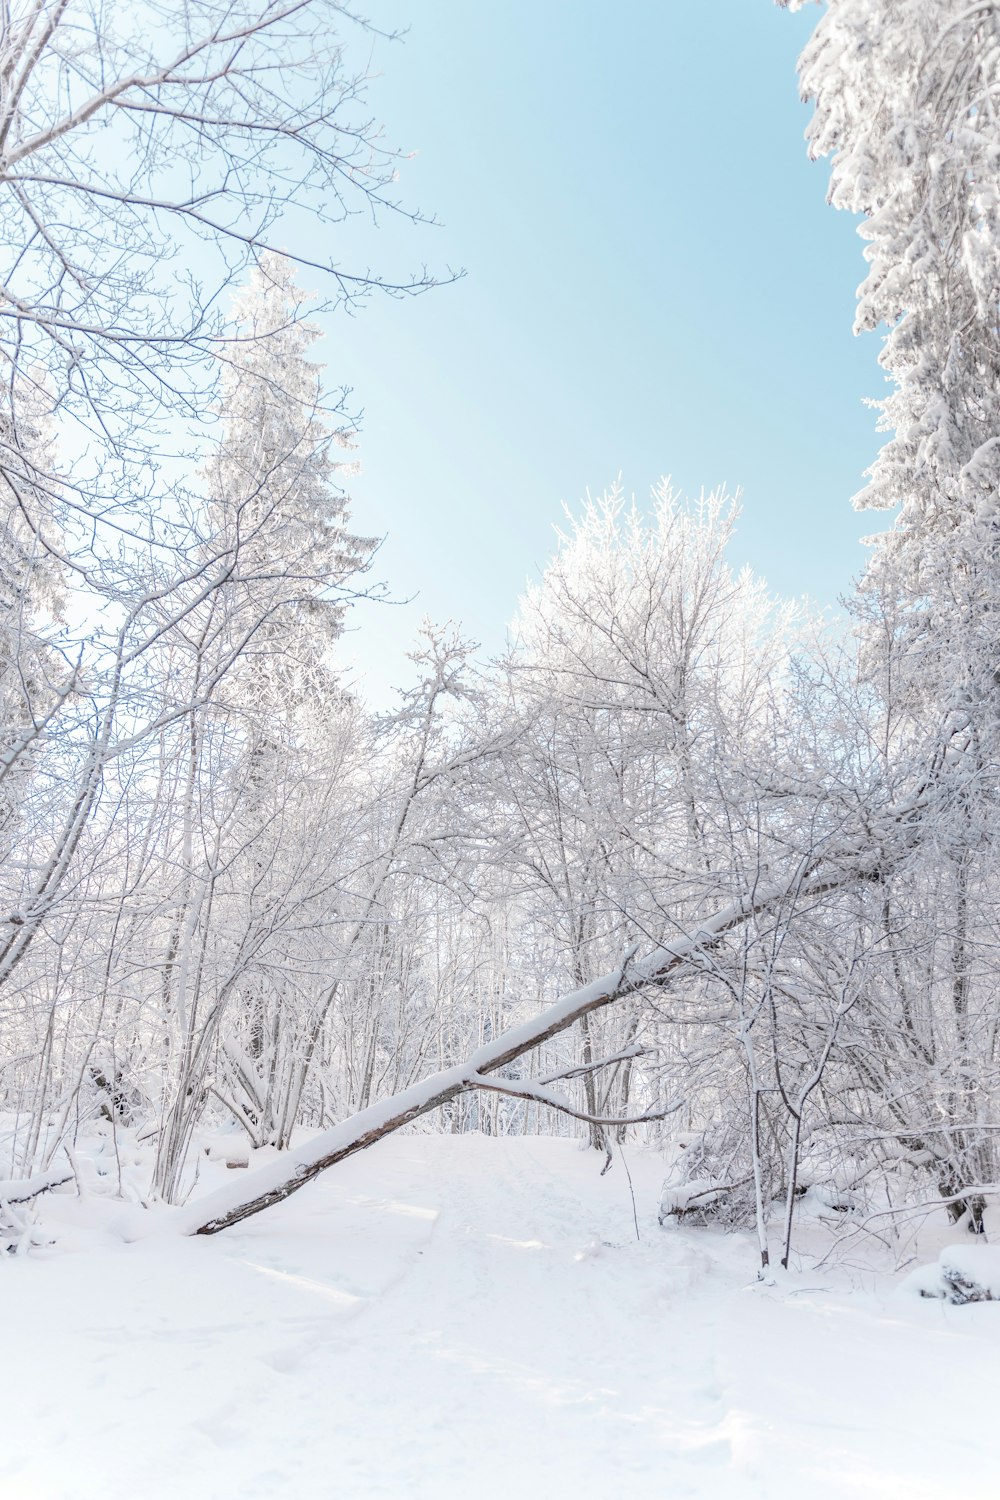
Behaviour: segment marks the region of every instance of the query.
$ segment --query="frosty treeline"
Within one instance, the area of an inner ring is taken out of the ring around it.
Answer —
[[[346,497],[353,432],[316,362],[304,286],[321,283],[341,298],[424,289],[428,278],[355,276],[314,250],[358,206],[395,214],[394,161],[367,117],[347,45],[360,23],[331,0],[219,0],[94,11],[71,0],[7,0],[0,43],[0,172],[3,208],[0,643],[0,1089],[6,1242],[30,1233],[25,1204],[73,1170],[75,1140],[96,1122],[153,1153],[144,1202],[178,1204],[190,1196],[205,1131],[224,1126],[279,1154],[211,1207],[213,1228],[255,1210],[391,1128],[574,1132],[610,1161],[626,1138],[673,1144],[665,1213],[757,1228],[762,1253],[789,1254],[795,1205],[807,1193],[833,1211],[939,1203],[977,1230],[996,1178],[1000,881],[995,838],[1000,737],[1000,124],[1000,4],[933,0],[829,0],[800,65],[814,155],[832,158],[831,202],[863,215],[868,273],[859,293],[858,327],[884,332],[884,444],[858,505],[900,509],[873,549],[845,631],[779,601],[726,558],[738,506],[722,492],[686,502],[664,483],[641,508],[616,491],[579,508],[520,607],[503,657],[486,663],[450,628],[426,628],[393,711],[369,712],[338,670],[337,641],[354,598],[369,587],[374,541],[357,534]],[[304,219],[306,251],[278,248]],[[296,1152],[295,1129],[323,1132]]]

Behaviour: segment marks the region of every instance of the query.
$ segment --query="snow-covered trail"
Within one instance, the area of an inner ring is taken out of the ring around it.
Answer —
[[[420,1136],[387,1140],[272,1211],[214,1238],[117,1243],[109,1234],[75,1232],[63,1253],[17,1260],[0,1267],[5,1375],[0,1414],[0,1498],[7,1500],[377,1500],[481,1500],[662,1495],[673,1500],[838,1500],[873,1496],[883,1500],[994,1500],[1000,1488],[1000,1304],[966,1308],[837,1289],[830,1274],[771,1289],[754,1282],[752,1252],[743,1240],[699,1233],[662,1233],[651,1216],[662,1167],[654,1159],[630,1155],[642,1237],[637,1245],[626,1176],[619,1165],[601,1180],[592,1157],[561,1141]]]

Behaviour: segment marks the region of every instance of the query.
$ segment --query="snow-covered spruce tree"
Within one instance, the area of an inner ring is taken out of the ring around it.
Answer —
[[[893,389],[879,405],[882,429],[892,434],[869,471],[869,484],[854,500],[860,508],[900,509],[895,525],[879,539],[864,588],[873,610],[892,609],[894,632],[905,644],[906,689],[915,703],[969,712],[995,723],[997,608],[1000,597],[1000,222],[1000,6],[991,0],[968,6],[952,0],[831,0],[799,63],[802,92],[816,107],[807,135],[812,156],[832,158],[829,198],[833,206],[866,216],[860,229],[870,270],[858,292],[856,331],[887,329],[880,358]],[[805,0],[781,0],[796,10]]]
[[[229,695],[262,733],[273,713],[285,714],[330,687],[329,647],[341,630],[346,605],[376,543],[349,530],[348,499],[340,482],[351,466],[333,454],[351,447],[351,433],[333,417],[324,394],[321,369],[307,354],[321,331],[302,316],[307,297],[296,285],[292,266],[278,255],[264,254],[245,291],[234,302],[234,329],[226,344],[221,391],[222,437],[204,472],[211,549],[233,564],[225,589],[227,627],[240,647],[240,662],[230,676]]]
[[[927,823],[922,869],[886,887],[886,937],[896,956],[888,991],[896,994],[897,1021],[917,1068],[933,1075],[933,1087],[908,1092],[917,1117],[899,1123],[929,1129],[926,1156],[937,1164],[940,1190],[979,1225],[979,1199],[961,1188],[995,1178],[987,1085],[997,1066],[989,977],[996,925],[996,767],[1000,753],[1000,674],[997,667],[1000,576],[1000,6],[992,0],[967,5],[951,0],[832,0],[800,62],[802,93],[816,104],[808,136],[812,155],[832,157],[830,201],[862,215],[869,272],[859,291],[857,330],[887,329],[880,359],[893,388],[880,404],[882,429],[890,434],[856,503],[861,508],[899,508],[893,527],[877,540],[858,605],[868,667],[881,684],[894,726],[886,753],[898,756],[905,740],[920,743],[942,793]],[[897,950],[900,921],[923,980]]]
[[[236,303],[221,388],[221,438],[204,472],[208,564],[225,575],[188,639],[198,645],[192,656],[191,702],[198,703],[198,679],[206,673],[216,682],[205,704],[193,707],[186,724],[185,779],[181,800],[188,831],[181,834],[181,883],[164,969],[165,993],[188,979],[192,971],[184,949],[195,938],[191,920],[210,879],[214,944],[229,942],[233,963],[223,961],[228,1016],[215,1022],[224,1094],[256,1144],[287,1144],[303,1083],[309,1018],[296,977],[304,954],[288,952],[284,986],[280,954],[266,929],[268,920],[288,922],[288,902],[302,899],[309,871],[302,865],[289,888],[289,849],[306,849],[317,835],[315,790],[323,773],[308,745],[327,744],[333,766],[341,763],[334,723],[353,714],[338,684],[330,656],[349,598],[375,544],[351,532],[336,450],[349,446],[348,435],[331,421],[324,399],[320,369],[307,355],[319,331],[302,318],[303,297],[285,260],[267,254]],[[160,1187],[173,1193],[199,1092],[187,1077],[161,1141]],[[206,865],[200,823],[210,803],[226,839]],[[174,1017],[191,1013],[176,997],[167,1000]],[[199,1045],[200,1067],[207,1067],[210,1048]],[[191,1055],[186,1040],[178,1055]]]

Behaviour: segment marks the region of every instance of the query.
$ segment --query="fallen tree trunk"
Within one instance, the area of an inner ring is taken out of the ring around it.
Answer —
[[[484,1086],[481,1075],[493,1073],[575,1024],[579,1019],[647,986],[661,986],[747,920],[790,899],[810,899],[877,874],[878,860],[873,850],[861,856],[855,848],[845,863],[818,871],[819,860],[799,869],[791,881],[758,887],[721,910],[690,933],[635,962],[633,950],[614,971],[565,996],[531,1020],[505,1031],[459,1064],[427,1078],[396,1095],[375,1104],[235,1182],[190,1203],[170,1216],[170,1224],[184,1234],[215,1234],[285,1199],[330,1167],[465,1092]]]

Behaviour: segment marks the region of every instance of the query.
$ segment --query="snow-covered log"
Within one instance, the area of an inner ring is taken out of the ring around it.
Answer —
[[[0,1180],[0,1205],[18,1204],[28,1202],[45,1193],[73,1181],[75,1173],[65,1168],[38,1173],[31,1178]]]

